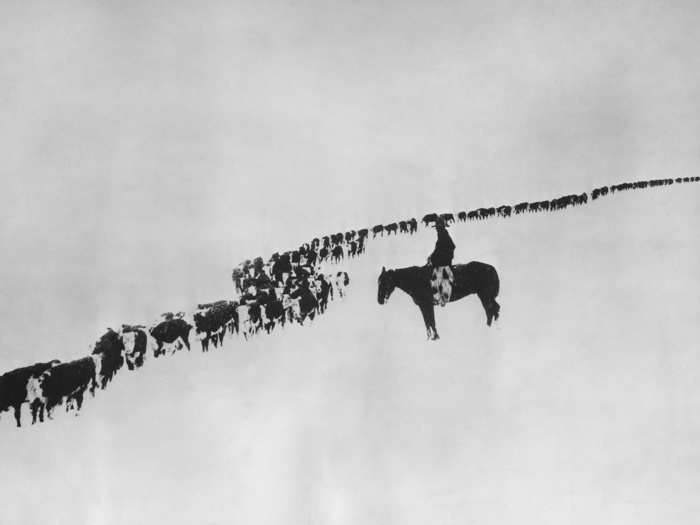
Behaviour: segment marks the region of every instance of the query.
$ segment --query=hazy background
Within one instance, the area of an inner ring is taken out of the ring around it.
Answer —
[[[296,246],[311,236],[439,211],[549,198],[626,180],[697,175],[700,132],[700,9],[695,2],[277,2],[3,2],[0,6],[0,317],[0,372],[49,358],[79,358],[108,325],[152,321],[159,313],[230,295],[230,269],[242,259]],[[375,279],[380,267],[423,263],[434,242],[432,233],[370,245],[367,257],[351,266],[352,293],[311,328],[285,332],[209,356],[193,354],[150,363],[139,373],[124,372],[75,419],[59,415],[51,424],[15,431],[8,414],[0,422],[0,520],[9,523],[535,523],[693,523],[700,510],[695,502],[700,485],[700,388],[696,387],[699,292],[697,237],[699,184],[627,194],[554,216],[536,216],[453,227],[458,260],[481,259],[501,271],[503,316],[498,329],[486,330],[478,303],[469,299],[438,313],[439,344],[427,344],[417,309],[399,294],[382,309],[376,303]]]

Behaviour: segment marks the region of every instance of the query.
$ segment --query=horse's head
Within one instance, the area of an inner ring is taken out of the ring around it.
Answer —
[[[387,271],[384,266],[380,275],[378,279],[378,303],[381,305],[385,303],[390,297],[395,288],[395,283],[393,277],[394,270]]]

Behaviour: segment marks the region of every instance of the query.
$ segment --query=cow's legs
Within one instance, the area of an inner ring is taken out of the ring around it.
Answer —
[[[21,427],[21,403],[18,403],[13,406],[14,410],[14,419],[15,417],[17,427]]]

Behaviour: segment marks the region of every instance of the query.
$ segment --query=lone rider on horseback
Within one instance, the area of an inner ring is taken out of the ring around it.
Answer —
[[[432,269],[431,278],[431,287],[434,298],[434,303],[444,307],[450,300],[452,292],[452,285],[454,278],[451,266],[455,248],[455,245],[447,230],[447,226],[445,222],[441,217],[435,223],[438,237],[434,250],[427,260],[428,264]]]

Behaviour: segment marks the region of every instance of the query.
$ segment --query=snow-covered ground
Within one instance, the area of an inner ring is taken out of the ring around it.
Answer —
[[[700,487],[700,356],[698,352],[700,299],[698,185],[630,192],[556,214],[540,214],[455,225],[450,229],[457,246],[455,262],[479,260],[495,265],[501,278],[501,319],[489,329],[477,297],[470,297],[436,312],[440,341],[427,342],[420,312],[399,289],[385,306],[376,304],[376,279],[381,268],[422,264],[434,243],[434,231],[421,228],[418,234],[369,241],[366,255],[338,266],[351,274],[349,293],[310,326],[285,328],[247,342],[227,338],[223,349],[202,354],[198,350],[148,362],[139,372],[122,371],[108,389],[87,400],[78,418],[57,410],[54,422],[16,430],[4,415],[1,423],[2,523],[178,524],[259,523],[377,524],[474,523],[485,524],[696,523],[700,508],[696,495]],[[164,275],[162,286],[177,286]]]

